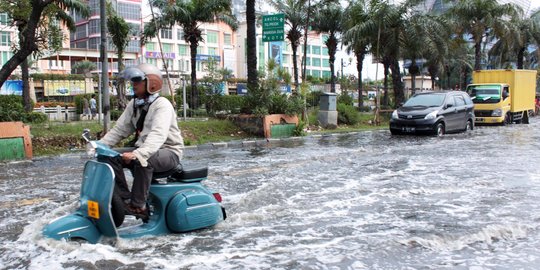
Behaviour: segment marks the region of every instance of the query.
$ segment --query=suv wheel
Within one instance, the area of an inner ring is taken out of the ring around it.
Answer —
[[[439,122],[436,126],[434,131],[436,136],[443,136],[445,133],[445,127],[443,123],[441,122]]]

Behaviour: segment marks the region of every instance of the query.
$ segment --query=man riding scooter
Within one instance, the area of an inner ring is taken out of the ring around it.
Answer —
[[[125,204],[126,214],[132,214],[147,221],[149,214],[149,210],[146,203],[153,173],[168,171],[178,166],[182,157],[183,139],[179,128],[178,128],[176,112],[168,99],[158,96],[163,84],[161,71],[155,66],[148,64],[142,64],[125,69],[122,76],[126,81],[130,81],[133,87],[134,97],[128,104],[125,110],[117,121],[115,125],[99,142],[111,147],[133,134],[135,134],[133,150],[116,157],[106,157],[101,161],[110,164],[115,174],[115,193],[121,197]],[[128,168],[133,172],[134,181],[130,192],[124,173],[123,168]]]

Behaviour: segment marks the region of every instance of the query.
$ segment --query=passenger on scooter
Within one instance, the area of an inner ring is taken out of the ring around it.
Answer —
[[[149,213],[146,207],[146,202],[152,178],[153,172],[162,172],[170,170],[178,166],[182,157],[183,139],[179,128],[178,128],[176,112],[168,99],[158,96],[163,84],[161,71],[155,66],[148,64],[141,64],[137,66],[126,68],[123,72],[123,78],[132,82],[134,97],[128,104],[125,110],[117,121],[115,125],[100,141],[106,145],[113,146],[131,135],[135,134],[134,144],[135,150],[123,153],[120,157],[108,158],[104,161],[111,165],[114,171],[116,187],[114,192],[120,196],[126,204],[126,213],[148,217]],[[122,168],[130,168],[134,178],[132,187],[130,191]]]

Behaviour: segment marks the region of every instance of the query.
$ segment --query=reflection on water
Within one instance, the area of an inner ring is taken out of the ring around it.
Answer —
[[[260,268],[303,269],[479,269],[540,268],[540,260],[536,252],[540,242],[538,231],[540,223],[540,169],[535,158],[540,147],[539,122],[528,125],[515,125],[508,127],[481,127],[468,134],[452,134],[442,138],[428,137],[390,136],[388,131],[370,131],[344,135],[314,137],[284,142],[269,141],[267,145],[256,144],[252,147],[186,151],[186,163],[202,164],[210,166],[210,176],[206,184],[222,194],[229,218],[213,228],[194,232],[129,240],[107,241],[96,245],[43,239],[40,231],[46,222],[75,210],[85,158],[78,154],[39,159],[34,162],[0,165],[0,268],[62,268],[93,269],[98,268],[229,269]]]

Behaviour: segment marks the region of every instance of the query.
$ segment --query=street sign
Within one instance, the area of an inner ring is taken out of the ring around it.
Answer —
[[[284,41],[284,28],[285,18],[284,14],[274,14],[272,15],[263,15],[262,19],[263,23],[263,42],[278,41]]]

